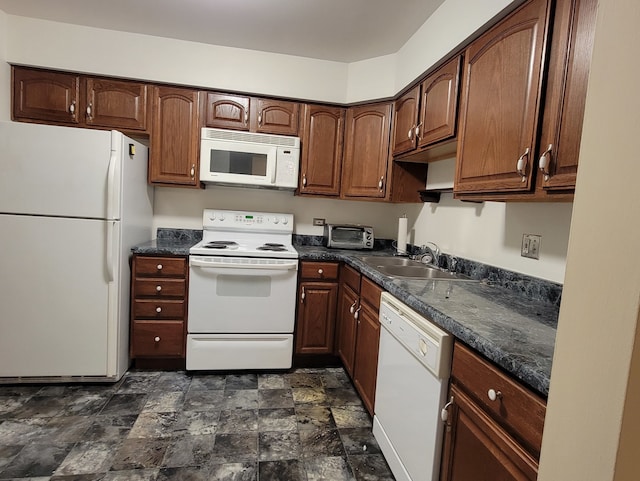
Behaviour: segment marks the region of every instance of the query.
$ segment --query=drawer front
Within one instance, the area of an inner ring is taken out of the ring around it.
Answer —
[[[460,343],[455,343],[452,368],[452,376],[455,382],[465,389],[478,403],[485,410],[508,431],[523,443],[533,453],[539,456],[546,408],[546,402],[537,395],[506,375],[496,367]],[[491,390],[497,394],[493,397]]]
[[[164,300],[142,299],[134,299],[134,318],[159,319],[184,319],[185,305],[184,300]]]
[[[186,277],[187,262],[185,257],[158,257],[136,256],[135,261],[135,273],[136,277],[140,276],[167,277],[178,277],[182,278]]]
[[[379,311],[380,305],[380,300],[381,294],[383,290],[375,283],[363,275],[361,282],[361,290],[360,295],[362,300],[371,306],[376,313]]]
[[[356,294],[360,294],[360,288],[361,276],[359,272],[351,267],[347,265],[343,265],[341,269],[340,276],[341,283],[348,285]]]
[[[166,279],[162,278],[154,279],[143,279],[135,279],[134,289],[136,297],[169,298],[179,298],[184,299],[186,292],[186,281],[183,279]]]
[[[326,262],[303,262],[301,264],[301,276],[303,279],[324,280],[338,280],[338,263]]]
[[[166,321],[162,322],[150,321],[135,321],[133,326],[132,345],[132,351],[133,357],[158,357],[177,356],[179,357],[184,355],[184,323],[181,321]]]

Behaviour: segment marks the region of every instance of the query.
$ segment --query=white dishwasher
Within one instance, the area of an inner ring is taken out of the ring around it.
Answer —
[[[380,315],[381,328],[373,433],[397,481],[433,481],[438,480],[444,425],[439,416],[446,399],[452,352],[452,337],[385,291],[381,296]]]

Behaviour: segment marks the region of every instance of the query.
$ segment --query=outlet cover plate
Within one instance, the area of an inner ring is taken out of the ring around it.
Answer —
[[[541,240],[541,236],[533,234],[523,234],[521,249],[521,256],[534,259],[539,259],[540,246]]]
[[[313,218],[313,225],[316,226],[324,226],[326,223],[326,219],[322,218]]]

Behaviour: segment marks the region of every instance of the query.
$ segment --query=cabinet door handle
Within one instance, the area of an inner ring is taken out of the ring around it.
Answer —
[[[304,302],[306,296],[305,287],[302,287],[301,294],[301,302]]]
[[[384,176],[381,176],[380,181],[379,179],[378,187],[381,192],[383,191],[384,183]]]
[[[261,110],[258,115],[258,126],[262,126],[262,119],[263,111]]]
[[[86,109],[86,112],[88,119],[92,119],[92,103],[89,103]]]
[[[421,140],[420,132],[420,128],[422,124],[422,122],[417,125],[416,124],[415,131],[415,135],[417,139],[417,140]]]
[[[356,300],[350,307],[350,313],[353,314],[354,314],[356,307],[358,301]]]
[[[75,118],[76,105],[76,101],[74,99],[69,106],[69,113],[71,114],[72,118]]]
[[[488,398],[492,401],[495,401],[502,398],[502,393],[493,389],[489,389],[487,393]]]
[[[450,399],[443,407],[440,414],[441,419],[443,422],[447,422],[449,418],[449,413],[448,409],[454,402],[454,397],[452,396],[451,395]]]
[[[158,336],[157,335],[154,339],[154,340],[156,343],[160,341],[162,339]]]
[[[306,187],[307,183],[306,174],[303,174],[303,179],[302,181],[303,187]]]
[[[521,177],[521,182],[526,182],[526,174],[525,170],[527,165],[530,149],[527,147],[524,153],[518,159],[516,168],[517,172]]]
[[[551,157],[553,146],[552,144],[548,144],[547,150],[545,150],[542,154],[539,160],[539,170],[543,173],[545,181],[548,181],[550,177],[550,173],[549,168]]]
[[[245,107],[244,112],[244,124],[246,125],[248,124],[249,116],[248,110]]]
[[[407,135],[409,140],[412,140],[413,138],[414,130],[414,126],[412,126],[409,130]]]
[[[195,164],[192,164],[190,171],[190,175],[192,179],[193,178],[195,177]]]
[[[358,320],[359,318],[359,313],[361,309],[361,305],[360,307],[359,305],[354,314],[354,319]]]

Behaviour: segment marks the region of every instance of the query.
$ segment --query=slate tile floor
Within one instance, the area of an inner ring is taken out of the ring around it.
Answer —
[[[198,481],[202,480],[239,481],[388,481],[394,479],[371,432],[371,420],[344,371],[339,368],[299,369],[277,374],[193,374],[182,372],[130,371],[120,382],[110,385],[24,385],[0,386],[0,480],[61,481]]]

